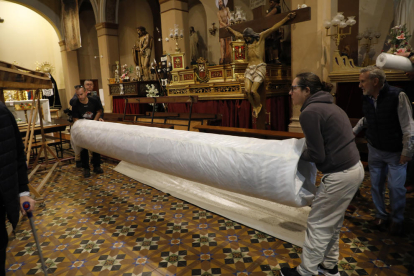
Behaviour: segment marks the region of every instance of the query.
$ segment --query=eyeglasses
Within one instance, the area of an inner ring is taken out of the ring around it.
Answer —
[[[76,89],[84,88],[85,87],[81,85],[77,85],[73,87]]]
[[[300,87],[305,87],[301,85],[294,85],[296,86],[291,86],[290,90],[288,91],[292,91],[295,89],[293,88]]]

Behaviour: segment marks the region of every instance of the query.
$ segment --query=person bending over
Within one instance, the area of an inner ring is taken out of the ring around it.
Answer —
[[[329,92],[333,86],[321,82],[318,76],[312,73],[303,73],[297,75],[293,81],[290,93],[293,104],[301,106],[300,122],[306,141],[306,147],[301,156],[301,160],[315,163],[318,170],[322,172],[323,176],[312,204],[310,213],[307,222],[307,229],[301,257],[302,262],[298,267],[292,268],[285,267],[281,269],[281,275],[288,276],[294,276],[301,275],[305,276],[318,275],[318,271],[327,276],[339,276],[338,268],[339,244],[339,234],[343,223],[345,212],[354,195],[357,191],[364,177],[364,171],[354,139],[351,123],[345,112],[339,107],[333,103],[333,97]]]

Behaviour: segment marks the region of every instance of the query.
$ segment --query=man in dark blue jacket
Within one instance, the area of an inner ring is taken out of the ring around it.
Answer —
[[[0,275],[5,275],[5,268],[6,250],[8,242],[8,235],[5,223],[5,218],[6,214],[14,229],[19,221],[19,208],[25,215],[25,212],[22,207],[22,203],[28,201],[31,205],[30,211],[34,209],[35,201],[30,196],[28,185],[28,180],[26,158],[24,151],[24,147],[20,133],[15,118],[2,101],[0,101]]]
[[[364,116],[353,129],[354,134],[358,134],[362,129],[366,128],[366,136],[369,152],[368,161],[371,180],[371,192],[376,211],[376,218],[373,223],[379,226],[391,222],[390,233],[394,235],[399,235],[402,231],[402,225],[404,218],[404,212],[406,201],[406,190],[404,186],[406,178],[407,162],[411,160],[414,152],[414,125],[411,104],[406,94],[399,88],[390,85],[386,82],[384,71],[373,66],[361,69],[359,80],[364,95],[363,106]],[[385,183],[388,176],[388,188],[390,191],[390,201],[392,213],[387,214],[385,204]]]

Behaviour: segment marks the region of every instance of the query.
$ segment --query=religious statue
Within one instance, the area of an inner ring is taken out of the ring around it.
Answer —
[[[136,66],[140,66],[143,73],[143,80],[150,80],[150,67],[149,69],[150,63],[151,54],[153,43],[153,39],[146,30],[145,27],[140,26],[136,28],[139,38],[139,40],[135,42],[133,49],[133,55],[134,61]]]
[[[283,28],[279,28],[281,29],[277,30],[269,36],[266,40],[266,44],[265,48],[266,48],[267,55],[266,59],[267,63],[273,63],[280,64],[279,57],[281,53],[281,40],[284,32]],[[280,0],[270,0],[269,3],[269,9],[265,17],[269,17],[275,15],[280,14],[281,12]]]
[[[248,65],[245,72],[245,90],[247,94],[249,102],[250,102],[253,108],[252,116],[257,118],[261,110],[262,106],[260,96],[257,91],[264,79],[266,74],[265,51],[265,39],[272,33],[289,20],[295,17],[296,13],[289,13],[284,19],[268,29],[260,33],[256,33],[253,29],[249,28],[245,29],[242,34],[229,27],[225,28],[237,38],[235,39],[244,39],[247,45],[247,57]]]
[[[230,26],[230,11],[228,7],[226,7],[228,2],[228,0],[216,0],[216,6],[217,6],[219,10],[217,14],[219,21],[220,28]],[[231,48],[230,46],[231,38],[220,38],[220,54],[221,52],[220,64],[224,64],[227,60],[229,63],[231,56]]]
[[[136,74],[136,79],[137,81],[141,81],[141,69],[139,65],[136,66],[136,72],[135,70]]]
[[[191,26],[190,29],[190,38],[189,36],[190,44],[190,56],[191,62],[196,62],[199,56],[198,49],[198,35],[196,31],[195,33],[194,27]]]

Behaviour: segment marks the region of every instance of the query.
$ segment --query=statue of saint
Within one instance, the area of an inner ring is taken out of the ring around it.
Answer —
[[[265,52],[265,39],[272,33],[289,20],[295,17],[296,13],[289,13],[284,19],[268,29],[260,33],[256,33],[253,29],[249,28],[245,29],[242,34],[229,27],[225,28],[230,32],[238,39],[244,39],[247,45],[247,57],[248,65],[245,74],[245,90],[247,94],[249,102],[250,102],[253,108],[252,116],[257,118],[262,106],[260,96],[257,91],[261,84],[264,80],[266,73]]]
[[[190,38],[189,36],[190,44],[190,56],[191,62],[197,62],[195,61],[199,58],[198,47],[198,35],[196,31],[195,33],[194,27],[191,26],[190,29]]]
[[[139,40],[135,42],[133,50],[133,54],[135,65],[140,67],[142,71],[143,75],[143,80],[150,80],[150,67],[149,69],[150,63],[151,54],[153,43],[153,39],[142,25],[136,29],[139,37]]]
[[[228,7],[226,7],[228,2],[228,0],[216,0],[216,5],[219,9],[218,13],[217,14],[219,21],[219,28],[230,26],[230,11]],[[231,56],[231,49],[230,45],[231,39],[230,37],[228,38],[220,38],[220,48],[221,56],[219,64],[225,64],[226,62],[230,62]]]

